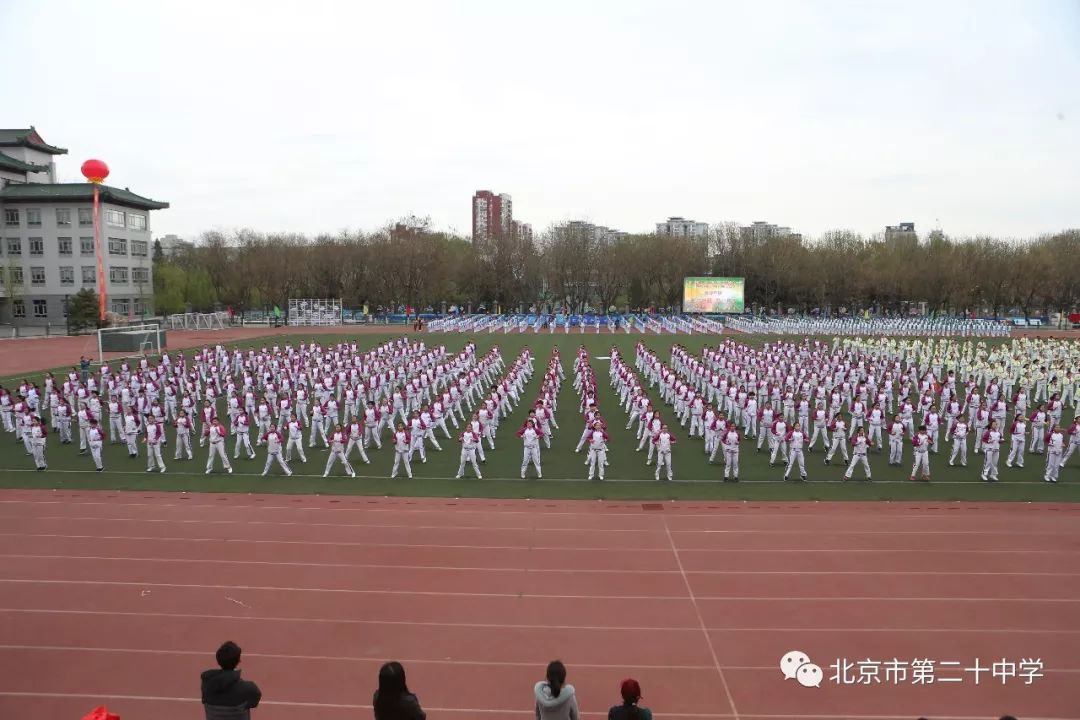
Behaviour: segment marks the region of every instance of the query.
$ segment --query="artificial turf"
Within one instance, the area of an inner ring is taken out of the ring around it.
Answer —
[[[204,474],[207,449],[195,447],[195,460],[174,461],[172,443],[162,452],[168,467],[166,474],[146,473],[145,455],[130,459],[123,445],[105,445],[105,472],[95,472],[89,455],[79,455],[77,443],[62,447],[51,434],[47,451],[48,471],[37,472],[12,435],[0,438],[0,487],[19,488],[165,490],[174,491],[460,497],[679,500],[849,500],[1080,501],[1080,458],[1075,455],[1055,486],[1042,481],[1043,457],[1027,455],[1025,469],[1005,468],[1003,447],[999,483],[990,484],[979,481],[982,457],[969,452],[969,467],[947,467],[947,455],[931,455],[931,483],[908,481],[912,458],[910,446],[905,446],[904,465],[889,468],[886,455],[870,454],[874,481],[840,481],[845,468],[838,457],[827,468],[821,450],[806,454],[809,482],[782,482],[783,467],[769,467],[767,453],[757,454],[748,440],[743,443],[739,484],[721,482],[723,464],[709,465],[700,438],[689,439],[677,426],[671,407],[661,404],[656,388],[649,391],[668,425],[676,429],[678,441],[673,450],[675,482],[655,481],[632,431],[623,429],[627,420],[608,381],[608,360],[613,344],[632,363],[635,343],[643,341],[668,360],[673,343],[680,343],[693,352],[719,341],[715,336],[535,333],[481,334],[473,337],[481,353],[497,343],[508,365],[526,344],[533,349],[536,372],[526,386],[523,403],[499,425],[495,451],[487,451],[487,463],[481,466],[483,481],[470,477],[455,481],[460,445],[439,436],[444,451],[429,451],[426,465],[414,460],[412,478],[388,479],[393,456],[384,434],[383,450],[369,449],[370,466],[352,457],[357,478],[345,477],[339,464],[330,478],[322,478],[327,452],[320,448],[307,450],[307,465],[294,458],[292,478],[283,476],[277,468],[261,478],[266,451],[258,447],[256,460],[233,460],[234,474]],[[567,377],[560,394],[552,449],[541,449],[544,480],[520,480],[521,442],[515,434],[539,388],[542,373],[554,345],[560,348]],[[573,453],[583,427],[572,382],[573,359],[580,344],[587,347],[600,385],[599,406],[610,423],[609,460],[605,481],[586,481],[585,453]],[[325,345],[348,341],[350,336],[304,334],[243,342],[240,347],[294,344],[315,339]],[[424,334],[411,337],[458,350],[469,337],[457,334]],[[401,334],[360,335],[357,340],[362,350]],[[757,344],[763,339],[739,335],[739,341]]]

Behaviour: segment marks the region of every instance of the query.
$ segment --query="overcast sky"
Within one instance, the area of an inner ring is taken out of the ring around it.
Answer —
[[[768,220],[814,235],[839,227],[871,234],[894,222],[914,221],[921,232],[939,226],[951,234],[1026,237],[1080,225],[1080,0],[984,2],[722,2],[545,0],[541,2],[320,2],[0,0],[4,58],[0,63],[0,127],[36,126],[46,140],[71,151],[58,159],[61,181],[78,181],[81,160],[100,156],[113,168],[109,182],[173,205],[154,215],[154,235],[243,227],[312,233],[375,228],[408,213],[431,217],[436,227],[470,232],[470,195],[479,188],[512,194],[515,217],[541,230],[551,222],[580,218],[632,232],[648,231],[671,214],[708,222]]]

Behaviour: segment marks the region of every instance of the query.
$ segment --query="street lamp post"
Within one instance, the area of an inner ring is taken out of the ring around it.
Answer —
[[[99,320],[105,322],[107,302],[106,297],[106,282],[104,256],[102,245],[100,226],[100,215],[99,186],[109,174],[109,169],[105,162],[97,159],[91,159],[84,162],[81,167],[82,174],[93,186],[93,222],[98,282],[99,306]]]

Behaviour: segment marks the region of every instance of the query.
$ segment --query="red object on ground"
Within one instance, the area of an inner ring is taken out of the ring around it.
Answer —
[[[82,174],[92,183],[102,183],[108,176],[110,171],[107,165],[104,161],[97,159],[89,159],[82,164],[81,169]]]
[[[1080,313],[1070,313],[1068,316],[1069,322],[1075,324],[1080,324]]]
[[[108,712],[106,706],[99,706],[83,717],[83,720],[120,720],[119,715]]]

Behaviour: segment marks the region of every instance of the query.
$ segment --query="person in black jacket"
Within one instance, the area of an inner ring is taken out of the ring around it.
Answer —
[[[641,689],[639,683],[633,679],[626,679],[621,683],[620,691],[624,704],[611,707],[608,714],[608,720],[652,720],[652,712],[647,708],[639,707],[638,703],[641,697]]]
[[[380,669],[378,677],[378,689],[373,696],[374,720],[426,720],[426,715],[421,708],[417,696],[409,691],[403,666],[397,662],[387,662]]]
[[[212,720],[221,717],[246,717],[246,711],[257,707],[262,697],[261,691],[254,682],[242,680],[238,668],[241,658],[241,649],[235,642],[227,641],[216,651],[216,659],[220,669],[207,670],[201,674],[201,693],[207,719]]]

